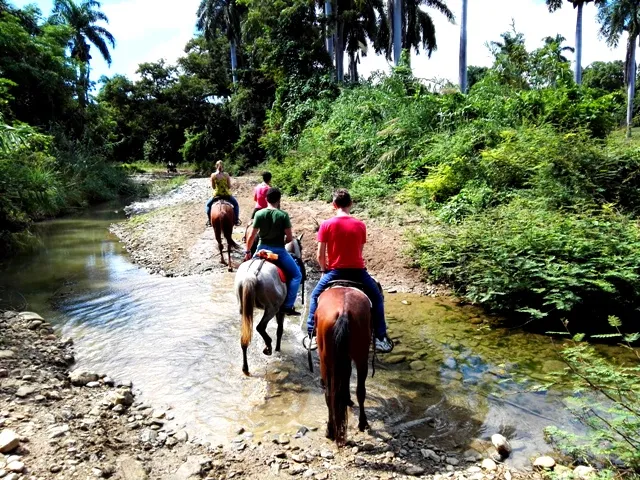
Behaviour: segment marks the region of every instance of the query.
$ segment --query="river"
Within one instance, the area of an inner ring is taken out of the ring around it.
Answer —
[[[239,340],[239,317],[232,288],[233,274],[224,273],[172,278],[151,275],[134,265],[116,238],[108,231],[109,225],[124,218],[121,204],[108,204],[77,215],[41,223],[36,228],[43,245],[32,254],[10,259],[0,270],[0,300],[3,306],[35,311],[52,322],[62,335],[74,338],[78,367],[106,373],[118,380],[132,381],[144,401],[171,410],[174,422],[195,437],[215,443],[227,443],[241,426],[258,436],[265,433],[294,432],[300,426],[323,428],[326,410],[316,368],[314,375],[308,371],[299,320],[286,322],[282,354],[264,357],[260,337],[255,335],[250,351],[251,377],[242,376]],[[550,379],[548,373],[562,367],[557,354],[557,340],[521,331],[491,328],[479,308],[460,306],[450,299],[400,294],[386,294],[389,330],[397,345],[392,355],[380,356],[375,376],[367,381],[367,411],[374,430],[391,432],[406,427],[441,448],[466,451],[471,445],[482,450],[493,433],[503,433],[511,442],[515,452],[509,462],[516,467],[529,465],[531,456],[551,451],[543,439],[543,427],[553,424],[574,431],[578,429],[562,400],[564,393],[560,387],[538,388]],[[275,333],[275,321],[269,331]]]

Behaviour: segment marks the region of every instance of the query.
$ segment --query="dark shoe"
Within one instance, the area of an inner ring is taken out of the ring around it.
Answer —
[[[210,221],[207,221],[205,226],[207,227],[211,227],[211,225]]]
[[[242,224],[241,220],[239,219],[238,219],[235,224],[235,226],[241,226]]]
[[[281,307],[279,311],[279,312],[288,316],[299,316],[301,315],[300,312],[296,311],[294,307],[284,308],[286,307]]]

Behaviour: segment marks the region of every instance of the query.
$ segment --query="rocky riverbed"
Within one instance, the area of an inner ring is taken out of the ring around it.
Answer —
[[[275,478],[295,476],[318,479],[387,478],[421,477],[437,479],[454,478],[476,480],[525,476],[487,459],[474,449],[463,453],[442,450],[428,441],[399,431],[395,436],[382,432],[357,433],[351,428],[348,446],[340,450],[323,438],[323,433],[300,426],[287,434],[256,436],[239,426],[236,437],[226,445],[199,444],[191,439],[170,410],[162,410],[138,401],[131,384],[117,384],[106,375],[72,369],[74,363],[72,340],[61,340],[48,322],[35,313],[6,311],[0,317],[0,324],[3,334],[0,346],[0,478],[12,480],[91,478],[113,478],[126,480],[220,478]]]

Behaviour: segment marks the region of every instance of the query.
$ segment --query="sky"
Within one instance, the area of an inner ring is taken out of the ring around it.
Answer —
[[[116,47],[112,52],[112,63],[110,67],[95,54],[91,64],[93,80],[103,75],[112,76],[118,73],[133,77],[139,63],[158,60],[162,58],[171,63],[182,55],[184,46],[194,33],[195,15],[200,0],[102,0],[102,9],[109,19],[108,29],[116,39]],[[560,34],[567,38],[567,45],[575,46],[575,30],[576,12],[568,2],[558,11],[553,14],[548,13],[544,0],[468,0],[468,65],[491,66],[491,57],[484,43],[498,39],[501,33],[509,29],[513,19],[517,30],[525,34],[527,48],[531,50],[540,46],[544,37]],[[459,24],[450,24],[438,11],[432,11],[438,45],[438,49],[428,58],[423,52],[419,55],[412,54],[412,69],[417,77],[427,79],[446,79],[458,83]],[[591,3],[584,7],[583,32],[583,68],[594,61],[624,60],[624,38],[617,49],[610,49],[598,36],[598,25],[596,19],[596,9]],[[371,72],[378,70],[388,71],[391,67],[385,59],[371,53],[360,61],[359,72],[366,77]],[[52,0],[12,0],[17,7],[37,3],[45,16],[51,12]],[[460,12],[462,0],[446,0],[458,20]],[[566,57],[573,58],[569,52]]]

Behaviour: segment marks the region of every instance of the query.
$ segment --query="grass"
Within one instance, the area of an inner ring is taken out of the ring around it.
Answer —
[[[180,176],[173,177],[169,179],[165,179],[159,180],[155,182],[151,185],[150,192],[153,195],[162,195],[167,193],[181,186],[187,181],[188,177],[184,175],[178,175]]]
[[[134,162],[122,164],[124,168],[131,173],[166,173],[166,163],[153,163],[141,160]],[[196,167],[192,164],[180,164],[176,166],[181,173],[192,173],[196,171]]]

